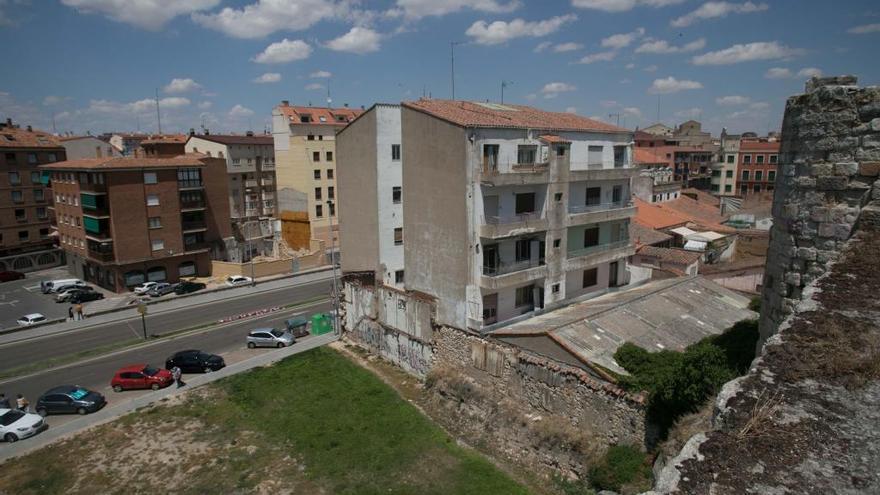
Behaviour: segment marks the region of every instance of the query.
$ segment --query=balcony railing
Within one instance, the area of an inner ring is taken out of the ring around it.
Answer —
[[[198,230],[202,230],[206,229],[206,224],[204,220],[200,220],[196,221],[182,221],[182,231]]]
[[[275,182],[271,179],[266,178],[262,179],[262,185],[265,186],[272,186],[274,183]]]
[[[196,243],[184,244],[184,251],[187,252],[199,251],[202,250],[209,249],[210,247],[209,243],[205,242],[194,242]]]
[[[190,209],[204,209],[206,206],[204,201],[181,201],[180,206],[181,210]]]
[[[630,243],[629,239],[624,240],[577,249],[568,252],[568,258],[574,258],[581,257],[600,252],[627,247]]]
[[[245,187],[250,188],[258,187],[257,186],[257,180],[246,180],[245,183]]]
[[[486,216],[485,219],[486,224],[499,225],[517,223],[540,219],[542,213],[538,212],[529,212],[527,213],[518,214],[510,216]]]
[[[630,207],[632,206],[632,201],[619,201],[615,202],[585,205],[569,205],[569,213],[571,214],[591,212],[599,211],[612,210]]]
[[[483,275],[490,276],[498,276],[524,270],[544,265],[546,261],[543,259],[529,259],[510,262],[500,262],[493,266],[483,265]]]
[[[107,262],[114,261],[115,257],[113,251],[105,252],[97,251],[89,249],[87,252],[89,257],[98,261]]]
[[[202,181],[199,179],[189,179],[185,180],[178,180],[178,189],[191,189],[202,188],[204,187]]]
[[[519,163],[512,165],[512,170],[515,172],[535,172],[537,173],[546,171],[549,167],[549,162],[544,162],[540,163]]]

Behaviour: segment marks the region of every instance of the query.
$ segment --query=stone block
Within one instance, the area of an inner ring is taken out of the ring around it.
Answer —
[[[785,276],[784,280],[786,284],[789,284],[795,286],[799,286],[801,281],[801,274],[797,272],[787,272]]]
[[[804,189],[810,189],[816,187],[817,183],[816,179],[812,177],[798,177],[796,181],[797,187]]]
[[[806,260],[811,261],[815,260],[817,256],[817,251],[813,248],[809,248],[803,247],[797,249],[797,257]]]
[[[859,164],[859,175],[870,177],[875,177],[880,175],[880,162],[863,162]]]
[[[856,174],[858,171],[858,164],[854,162],[843,162],[834,164],[834,174],[839,175],[851,176]]]
[[[880,117],[879,117],[871,120],[871,121],[867,126],[870,130],[876,132],[880,132]]]
[[[839,256],[839,251],[833,250],[821,250],[817,251],[817,257],[816,259],[817,263],[822,264],[828,263],[836,260]]]
[[[838,151],[844,151],[856,148],[859,146],[859,138],[856,136],[848,136],[837,140],[834,149]]]
[[[862,147],[872,149],[880,148],[880,134],[868,134],[861,137]]]
[[[821,176],[816,178],[816,186],[818,190],[832,191],[843,190],[847,188],[847,178],[843,176]]]
[[[830,215],[828,207],[816,207],[811,210],[810,215],[810,219],[815,222],[830,222]]]
[[[859,107],[859,118],[863,121],[870,121],[876,118],[880,117],[880,102],[875,101]]]
[[[864,161],[880,161],[880,148],[873,148],[869,149],[858,149],[855,154],[855,161],[861,162]]]
[[[811,174],[809,175],[818,176],[831,175],[833,172],[833,165],[829,163],[819,163],[811,165]]]

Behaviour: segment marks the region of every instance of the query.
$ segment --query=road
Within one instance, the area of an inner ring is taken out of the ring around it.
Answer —
[[[19,327],[15,320],[26,314],[33,313],[41,313],[49,319],[66,318],[69,305],[54,303],[54,295],[44,295],[40,290],[40,281],[45,280],[65,278],[72,278],[64,269],[57,268],[43,271],[38,274],[27,274],[25,279],[7,282],[0,284],[0,329],[13,328]]]
[[[259,309],[287,305],[298,302],[327,298],[332,286],[332,280],[318,280],[297,285],[279,288],[251,295],[243,295],[146,316],[148,334],[163,334],[217,321],[221,318]],[[54,358],[86,351],[116,343],[121,343],[142,337],[141,318],[135,317],[119,321],[73,330],[59,334],[0,345],[0,372]]]

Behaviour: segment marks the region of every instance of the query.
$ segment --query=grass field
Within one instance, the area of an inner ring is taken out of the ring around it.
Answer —
[[[331,349],[321,348],[292,357],[276,365],[237,375],[189,394],[177,404],[169,404],[142,411],[0,466],[0,493],[210,493],[457,494],[514,494],[529,493],[478,453],[463,448],[376,377]]]

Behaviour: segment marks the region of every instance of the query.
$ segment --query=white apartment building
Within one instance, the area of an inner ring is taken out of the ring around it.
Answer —
[[[712,194],[723,196],[732,196],[738,194],[737,181],[737,166],[741,135],[728,135],[725,130],[721,136],[721,147],[718,153],[716,162],[712,164],[711,191]]]
[[[87,158],[97,158],[122,156],[122,152],[110,143],[101,140],[94,136],[87,135],[85,136],[67,136],[59,138],[59,140],[66,151],[66,155],[68,160],[82,159]]]
[[[375,280],[392,287],[403,289],[405,279],[403,233],[402,172],[401,114],[400,105],[376,104],[350,123],[336,135],[338,187],[346,193],[339,196],[340,237],[343,272],[374,272]]]

